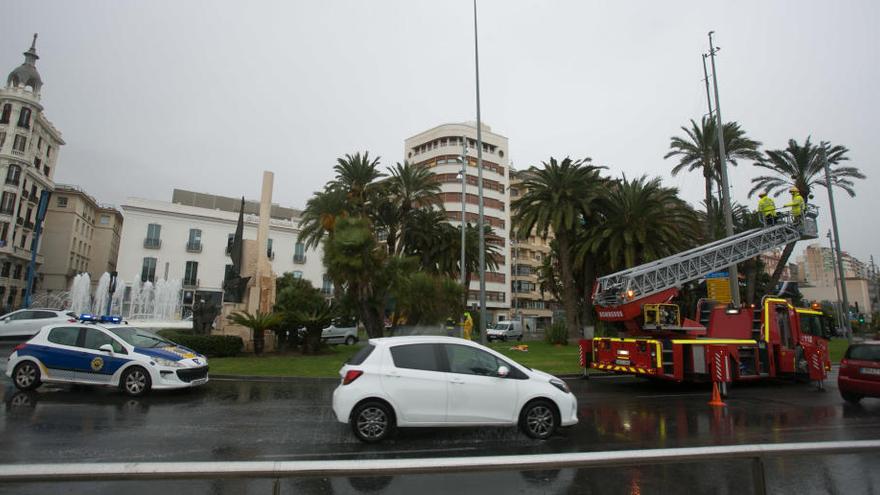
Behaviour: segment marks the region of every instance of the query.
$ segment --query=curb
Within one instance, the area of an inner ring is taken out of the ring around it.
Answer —
[[[305,380],[326,381],[339,381],[338,377],[303,377],[281,376],[238,375],[218,374],[211,374],[209,378],[213,380],[234,381],[271,382],[293,382]],[[573,380],[583,378],[583,374],[565,374],[553,375],[560,378]],[[590,378],[591,377],[619,376],[615,373],[601,372],[589,373]]]

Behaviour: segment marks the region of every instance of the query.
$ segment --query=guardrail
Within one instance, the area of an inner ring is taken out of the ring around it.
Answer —
[[[785,456],[845,454],[854,454],[880,451],[880,440],[855,441],[792,443],[760,445],[738,445],[680,448],[551,454],[472,457],[390,459],[289,461],[96,463],[32,464],[0,465],[0,482],[104,481],[115,480],[204,479],[318,477],[366,477],[408,474],[446,474],[456,472],[505,471],[523,471],[568,468],[620,467],[627,466],[751,459],[754,493],[766,494],[764,463],[765,458]]]

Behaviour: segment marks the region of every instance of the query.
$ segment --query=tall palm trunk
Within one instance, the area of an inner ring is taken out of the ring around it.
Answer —
[[[774,271],[769,280],[767,290],[770,291],[774,291],[778,283],[792,253],[796,243],[793,242],[786,245],[782,252],[778,263],[774,270]]]
[[[596,274],[595,259],[591,256],[586,256],[584,260],[584,290],[587,291],[584,312],[584,324],[588,326],[594,325],[595,321],[593,311],[592,291],[596,278]]]
[[[564,230],[557,233],[557,241],[559,245],[560,269],[563,288],[563,303],[566,314],[566,325],[568,330],[569,338],[576,339],[581,337],[581,332],[578,315],[576,287],[573,275],[572,264],[571,242],[569,238],[570,233]]]

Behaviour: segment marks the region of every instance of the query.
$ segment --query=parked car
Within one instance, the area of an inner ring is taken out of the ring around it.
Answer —
[[[502,321],[490,326],[487,330],[487,334],[486,336],[488,341],[497,340],[507,341],[508,340],[517,340],[521,341],[523,338],[523,329],[522,322],[512,320],[510,321]]]
[[[117,387],[130,396],[140,396],[154,389],[173,389],[199,386],[208,382],[208,362],[204,356],[149,331],[122,324],[66,323],[44,327],[28,341],[15,347],[8,360],[6,373],[19,390],[32,390],[44,383],[71,383]]]
[[[0,339],[9,340],[22,340],[34,336],[43,327],[47,325],[57,324],[75,321],[77,317],[76,313],[65,310],[61,310],[37,308],[23,309],[11,312],[0,317]]]
[[[349,424],[356,438],[368,443],[379,442],[387,437],[398,427],[502,425],[518,425],[526,435],[536,439],[547,439],[561,426],[569,426],[578,423],[576,399],[564,381],[551,375],[525,367],[488,348],[467,340],[440,336],[408,336],[372,339],[340,369],[341,383],[333,392],[332,406],[338,421]]]
[[[358,340],[358,330],[357,321],[346,321],[338,320],[322,330],[321,338],[323,342],[330,343],[343,343],[347,345],[354,345]]]
[[[857,403],[864,397],[880,397],[880,341],[869,341],[850,345],[841,361],[838,376],[838,388],[843,399],[852,403]]]

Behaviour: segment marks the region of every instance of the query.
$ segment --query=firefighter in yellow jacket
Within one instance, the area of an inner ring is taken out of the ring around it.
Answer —
[[[776,208],[775,203],[772,198],[769,197],[766,191],[759,192],[758,211],[766,225],[774,225],[776,222]]]
[[[793,187],[790,189],[791,197],[791,202],[783,206],[790,207],[792,216],[794,222],[799,222],[803,213],[804,207],[804,201],[797,187]]]

